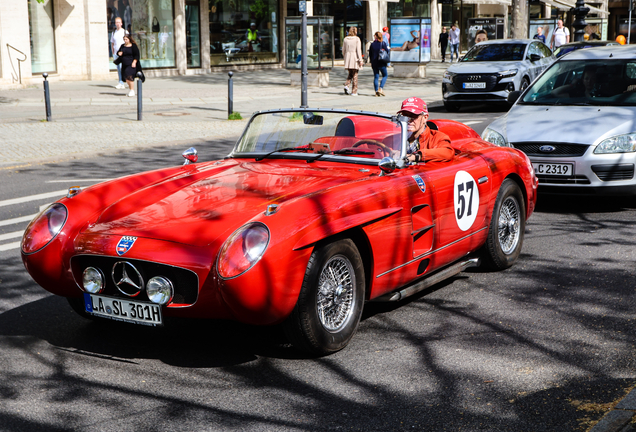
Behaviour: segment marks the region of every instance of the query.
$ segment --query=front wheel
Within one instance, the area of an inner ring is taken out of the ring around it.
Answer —
[[[520,91],[523,92],[530,84],[530,82],[528,78],[526,77],[524,77],[521,83],[520,87]]]
[[[505,179],[501,186],[494,207],[484,254],[485,262],[492,270],[501,270],[511,267],[517,260],[521,251],[525,229],[525,202],[519,186],[512,179]]]
[[[310,258],[297,303],[292,313],[284,323],[285,332],[289,340],[298,348],[309,353],[322,355],[338,351],[345,347],[356,332],[361,317],[364,302],[365,284],[364,267],[359,252],[351,239],[344,239],[316,248]]]

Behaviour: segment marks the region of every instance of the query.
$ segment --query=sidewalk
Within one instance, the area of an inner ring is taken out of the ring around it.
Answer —
[[[62,157],[78,157],[125,148],[175,144],[190,145],[204,141],[239,136],[253,111],[300,106],[301,88],[290,86],[290,73],[284,69],[238,72],[234,73],[234,110],[242,114],[244,120],[227,121],[228,95],[228,73],[215,73],[207,75],[149,78],[143,85],[143,121],[137,121],[137,97],[126,97],[127,91],[114,89],[116,82],[96,81],[50,82],[52,122],[46,122],[43,87],[0,91],[0,166],[9,166]],[[308,106],[319,108],[341,108],[388,113],[395,113],[404,99],[410,96],[417,96],[434,105],[442,102],[441,81],[448,64],[435,61],[427,65],[427,77],[422,79],[393,78],[391,68],[385,88],[386,97],[375,97],[372,69],[367,66],[360,72],[358,97],[346,96],[342,90],[346,76],[343,67],[332,69],[330,76],[330,88],[308,88]]]

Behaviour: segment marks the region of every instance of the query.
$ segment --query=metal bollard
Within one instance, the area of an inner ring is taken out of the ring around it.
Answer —
[[[44,92],[45,102],[46,118],[47,122],[51,121],[51,106],[50,99],[49,82],[47,81],[48,73],[43,73],[42,75],[44,79]]]
[[[142,82],[141,78],[142,74],[141,72],[137,72],[137,119],[138,121],[142,121]]]
[[[229,70],[228,75],[229,76],[228,83],[228,119],[233,112],[233,81],[232,76],[233,78],[233,72]]]

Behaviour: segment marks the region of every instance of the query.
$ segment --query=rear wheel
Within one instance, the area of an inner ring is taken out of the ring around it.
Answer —
[[[521,251],[525,229],[525,203],[519,186],[512,179],[505,179],[501,186],[494,207],[484,254],[485,262],[492,270],[502,270],[511,267],[517,260]]]
[[[525,76],[522,80],[520,87],[520,91],[523,92],[530,84],[530,82],[528,78],[526,77]]]
[[[459,104],[450,103],[448,102],[444,102],[444,106],[448,113],[449,112],[459,112],[461,107],[460,106]]]
[[[311,255],[296,306],[284,324],[285,333],[290,341],[299,349],[314,354],[327,354],[340,350],[346,346],[356,332],[363,310],[365,281],[363,263],[355,244],[349,239],[343,239],[317,248]]]

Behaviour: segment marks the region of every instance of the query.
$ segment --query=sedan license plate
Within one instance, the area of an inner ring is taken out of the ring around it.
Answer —
[[[112,319],[114,320],[152,326],[161,326],[162,322],[161,307],[156,304],[125,300],[102,296],[84,293],[85,307],[86,312],[96,316]]]
[[[486,87],[486,83],[484,82],[474,82],[470,83],[463,83],[463,88],[466,89],[485,89]]]
[[[541,163],[532,163],[534,169],[536,174],[539,175],[565,176],[573,176],[573,164],[563,164]]]

